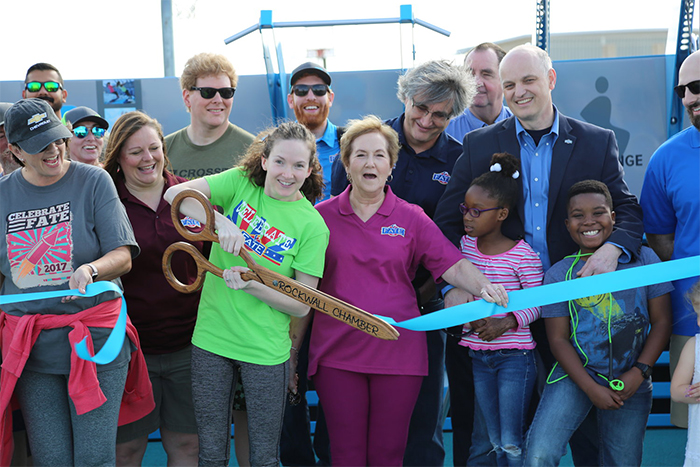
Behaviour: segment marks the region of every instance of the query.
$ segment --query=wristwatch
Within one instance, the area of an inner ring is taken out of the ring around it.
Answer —
[[[98,269],[91,263],[87,263],[87,266],[89,266],[92,272],[91,276],[93,281],[94,282],[98,276]]]
[[[637,361],[638,362],[635,362],[633,366],[639,368],[642,373],[643,378],[645,379],[649,378],[652,374],[653,367],[652,367],[648,365]]]

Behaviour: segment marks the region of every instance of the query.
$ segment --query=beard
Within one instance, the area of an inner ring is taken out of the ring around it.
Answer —
[[[700,131],[700,115],[694,115],[692,110],[690,109],[693,107],[698,105],[697,101],[693,106],[686,106],[686,108],[689,118],[690,122],[696,129]]]
[[[49,103],[54,111],[55,112],[57,112],[61,110],[63,102],[62,101],[58,101],[58,102],[53,98],[50,96],[41,96],[36,98],[44,100]]]
[[[307,113],[300,107],[295,107],[294,110],[297,121],[306,127],[312,132],[317,129],[325,125],[328,115],[330,110],[328,106],[320,106],[319,109],[320,110],[317,114],[311,115]]]

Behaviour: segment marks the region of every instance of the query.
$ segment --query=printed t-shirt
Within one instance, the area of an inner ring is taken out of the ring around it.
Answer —
[[[397,197],[387,185],[384,203],[367,222],[363,222],[354,212],[349,200],[350,186],[341,195],[316,205],[331,232],[326,258],[326,272],[319,285],[320,290],[371,313],[391,317],[398,321],[418,317],[420,314],[411,282],[419,265],[426,266],[436,280],[463,257],[458,249],[449,242],[421,208]],[[386,341],[371,336],[316,310],[311,334],[309,375],[315,374],[318,365],[363,373],[426,376],[428,371],[427,352],[425,333],[401,329],[398,341]]]
[[[77,268],[96,259],[121,246],[130,246],[133,258],[139,250],[125,210],[117,195],[116,189],[107,172],[100,168],[72,161],[62,179],[48,186],[36,186],[26,181],[20,169],[0,180],[0,218],[3,234],[0,238],[0,272],[6,277],[0,289],[0,295],[68,290],[69,279]],[[41,373],[68,374],[70,370],[70,347],[68,335],[72,328],[66,327],[41,331],[25,368]],[[116,293],[111,292],[62,303],[60,298],[2,305],[2,310],[17,317],[28,313],[57,314],[76,313],[117,297]],[[96,353],[101,348],[110,332],[111,328],[90,328]],[[98,371],[113,368],[129,360],[130,346],[125,344],[121,353],[112,363],[98,366]],[[113,279],[114,283],[121,287],[121,280]]]
[[[324,259],[329,233],[321,217],[306,198],[292,202],[279,201],[266,195],[263,188],[253,184],[240,167],[206,178],[211,191],[211,202],[224,208],[223,214],[235,223],[242,231],[251,256],[258,264],[292,278],[295,270],[317,277],[323,276]],[[229,289],[221,278],[208,273],[202,292],[193,339],[193,344],[205,350],[228,358],[261,365],[275,365],[285,362],[289,357],[291,342],[289,338],[289,315],[276,310],[244,291]],[[215,243],[209,256],[212,263],[222,268],[246,265],[242,259],[224,251]]]
[[[674,288],[668,281],[653,285],[611,293],[612,297],[608,294],[596,295],[582,298],[573,301],[578,318],[578,326],[576,332],[576,339],[588,358],[587,371],[599,384],[608,384],[597,373],[611,379],[609,373],[610,354],[608,336],[608,317],[610,317],[610,331],[612,339],[613,378],[617,378],[623,373],[632,368],[643,348],[648,334],[650,325],[648,307],[648,300],[670,292]],[[544,285],[563,281],[575,258],[567,257],[550,268],[545,275]],[[655,253],[649,247],[642,247],[639,257],[628,263],[618,263],[617,271],[660,262]],[[542,306],[542,318],[570,317],[568,302]],[[564,375],[564,371],[558,365],[549,380],[552,381]],[[638,392],[646,392],[651,390],[651,381],[642,382]],[[572,270],[572,278],[583,266],[585,261],[579,261]],[[583,363],[587,360],[572,338],[572,343]]]
[[[233,124],[229,123],[226,131],[219,139],[207,145],[201,146],[194,144],[188,136],[186,127],[167,136],[165,140],[168,158],[172,166],[174,174],[190,180],[222,172],[233,167],[244,154],[254,139],[253,135]]]

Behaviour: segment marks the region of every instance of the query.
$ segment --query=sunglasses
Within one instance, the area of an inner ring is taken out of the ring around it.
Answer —
[[[489,211],[498,209],[502,209],[502,207],[497,207],[485,209],[470,208],[466,207],[462,202],[459,206],[460,211],[463,216],[468,213],[473,218],[479,218],[481,213]]]
[[[77,138],[82,139],[88,136],[90,131],[96,138],[100,139],[104,137],[106,129],[98,127],[94,127],[90,130],[85,126],[79,126],[73,129],[73,133]]]
[[[674,90],[681,100],[685,97],[686,88],[688,88],[692,94],[700,95],[700,80],[696,80],[689,83],[685,85],[679,85],[674,88]]]
[[[236,88],[232,87],[215,88],[211,87],[198,87],[194,86],[189,89],[196,91],[200,91],[201,97],[205,99],[210,99],[214,98],[217,92],[218,92],[222,99],[229,99],[233,98]]]
[[[320,97],[326,95],[329,91],[329,86],[324,84],[317,84],[311,85],[300,84],[292,86],[292,91],[295,95],[299,97],[305,97],[311,89],[314,95]]]
[[[55,92],[61,89],[61,84],[57,82],[53,81],[41,82],[35,81],[29,82],[25,85],[26,90],[33,93],[41,91],[42,84],[46,91],[50,93]]]

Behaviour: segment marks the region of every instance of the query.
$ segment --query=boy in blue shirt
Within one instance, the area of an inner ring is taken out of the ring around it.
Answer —
[[[571,435],[575,431],[591,409],[597,410],[600,446],[598,465],[641,465],[644,433],[652,402],[651,369],[668,342],[671,326],[669,293],[673,288],[669,282],[589,297],[541,307],[551,349],[558,363],[552,369],[527,438],[525,466],[558,465]],[[544,284],[574,279],[588,257],[606,242],[613,230],[615,215],[611,196],[605,184],[594,180],[585,180],[575,184],[569,189],[566,225],[571,237],[580,247],[579,252],[553,265],[546,273]],[[650,248],[642,247],[641,252],[628,263],[618,265],[618,270],[656,263],[660,260]]]

